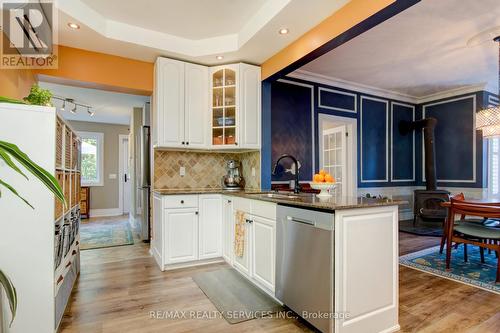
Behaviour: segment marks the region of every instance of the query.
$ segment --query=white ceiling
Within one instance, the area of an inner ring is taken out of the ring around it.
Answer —
[[[300,70],[346,81],[392,91],[401,94],[421,98],[444,91],[485,83],[487,91],[498,92],[498,77],[499,51],[497,43],[492,42],[490,38],[473,38],[484,31],[490,31],[500,25],[500,0],[423,0],[414,6],[304,66]],[[481,41],[467,45],[470,38]]]
[[[68,105],[65,111],[60,112],[64,118],[70,120],[118,124],[122,124],[126,125],[130,124],[131,115],[134,107],[143,107],[146,102],[149,101],[149,97],[111,92],[101,90],[69,86],[45,82],[39,82],[40,86],[45,89],[49,89],[55,96],[66,98],[73,98],[75,102],[91,106],[93,111],[95,112],[94,116],[90,116],[85,108],[78,108],[76,114],[70,113]],[[53,99],[54,106],[59,110],[62,106],[62,101]]]
[[[57,2],[58,10],[59,43],[63,45],[153,62],[158,55],[167,56],[208,65],[239,61],[260,64],[295,40],[344,5],[350,0],[187,0],[180,1],[175,0],[61,0]],[[72,30],[67,25],[68,21],[81,24],[80,30]],[[290,28],[290,33],[286,35],[279,35],[278,30],[283,27]],[[215,55],[224,55],[224,60],[217,60]]]

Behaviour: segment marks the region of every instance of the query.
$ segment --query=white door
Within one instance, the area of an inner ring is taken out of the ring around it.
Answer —
[[[223,207],[223,257],[229,264],[233,265],[234,249],[234,219],[232,199],[230,198],[224,198],[222,203]]]
[[[275,286],[275,256],[276,250],[276,222],[265,218],[254,216],[252,219],[252,266],[253,278],[260,284],[270,291],[274,292]]]
[[[164,243],[166,259],[165,264],[171,264],[193,261],[198,259],[198,212],[196,208],[192,208],[190,209],[166,209],[165,214]]]
[[[131,176],[129,172],[129,138],[125,138],[121,140],[122,159],[121,163],[122,167],[122,174],[123,176],[121,180],[122,184],[123,193],[122,197],[122,201],[123,213],[127,215],[130,211],[131,199],[131,186],[132,182],[131,180]]]
[[[200,195],[199,200],[199,259],[205,259],[221,257],[222,255],[222,200],[220,195]]]
[[[251,275],[251,256],[252,256],[251,252],[252,248],[251,241],[252,239],[251,234],[252,230],[251,225],[251,217],[248,213],[245,216],[248,222],[245,222],[244,250],[242,256],[240,257],[236,255],[234,257],[234,266],[237,270],[246,275],[250,277]],[[235,224],[237,223],[235,220]]]
[[[347,175],[347,155],[346,132],[346,126],[342,125],[331,129],[324,130],[322,134],[322,163],[321,168],[332,175],[335,179],[337,184],[336,193],[345,196],[347,195],[347,186],[348,182]]]
[[[194,64],[186,63],[185,68],[185,138],[184,138],[186,146],[196,148],[206,148],[208,145],[208,128],[207,124],[208,120],[209,106],[208,102],[209,87],[208,78],[209,80],[208,67]]]
[[[184,95],[185,91],[184,80],[185,69],[184,62],[165,58],[158,58],[155,69],[156,73],[155,87],[157,91],[155,95],[156,99],[155,107],[158,118],[158,144],[164,147],[185,147],[182,143],[184,140]]]
[[[249,148],[258,149],[260,148],[261,102],[261,88],[260,67],[244,64],[240,64],[240,115],[239,119],[240,123],[240,146],[243,148]]]

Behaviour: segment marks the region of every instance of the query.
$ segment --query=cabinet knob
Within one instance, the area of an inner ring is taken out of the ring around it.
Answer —
[[[184,204],[184,200],[181,200],[180,203],[183,204]]]
[[[196,210],[195,215],[199,215],[199,212],[197,211]]]
[[[236,143],[235,141],[235,145],[238,145],[237,141]]]
[[[189,145],[189,142],[186,142],[186,145]]]
[[[186,143],[184,141],[180,143],[183,145]]]
[[[230,200],[226,201],[229,203],[232,203],[232,201]]]

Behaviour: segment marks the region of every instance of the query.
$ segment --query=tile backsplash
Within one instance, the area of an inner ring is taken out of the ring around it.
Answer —
[[[226,174],[226,162],[233,159],[241,162],[240,168],[246,183],[245,189],[260,189],[260,152],[231,153],[219,152],[201,152],[179,151],[158,151],[154,152],[154,189],[182,189],[221,188],[221,177]],[[180,168],[185,167],[185,176],[180,176]],[[252,176],[252,168],[255,168],[255,176]]]

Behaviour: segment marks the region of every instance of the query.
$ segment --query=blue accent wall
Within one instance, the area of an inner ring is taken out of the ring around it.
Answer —
[[[389,158],[389,133],[388,129],[389,125],[389,102],[385,100],[374,99],[363,96],[361,99],[360,122],[359,120],[360,134],[360,150],[359,154],[362,167],[360,171],[361,178],[361,182],[388,182]]]
[[[325,114],[358,119],[358,187],[378,187],[423,185],[422,135],[419,130],[412,135],[401,135],[398,128],[399,122],[403,120],[409,121],[422,118],[424,109],[427,116],[432,116],[438,119],[438,126],[436,130],[437,174],[439,179],[448,181],[437,182],[439,186],[454,187],[484,187],[487,173],[483,164],[483,141],[480,133],[476,133],[476,162],[474,182],[473,152],[474,110],[479,110],[489,98],[488,92],[481,92],[434,101],[419,105],[408,103],[298,79],[286,78],[287,82],[273,82],[270,89],[271,139],[270,144],[263,135],[263,146],[271,144],[270,160],[273,164],[282,153],[289,153],[297,157],[302,163],[300,180],[311,180],[313,172],[317,172],[319,168],[318,119],[320,114]],[[272,177],[273,181],[290,180],[292,175],[280,173]],[[313,105],[311,101],[311,90],[310,85],[313,89],[314,95]],[[284,168],[290,168],[290,162],[284,162]],[[268,126],[263,115],[263,128]],[[310,118],[314,112],[314,123]],[[314,152],[314,171],[312,161]],[[464,98],[471,95],[476,97]],[[314,142],[312,138],[314,130]]]
[[[273,165],[281,155],[286,153],[295,156],[301,164],[299,175],[300,180],[310,180],[313,171],[312,128],[313,130],[311,109],[312,103],[312,92],[311,88],[304,86],[285,83],[277,81],[272,83],[271,88],[271,140],[272,144],[271,153],[271,158]],[[281,161],[277,174],[272,176],[272,181],[281,181],[293,179],[293,174],[283,172],[292,167],[292,162],[288,159]]]
[[[401,121],[411,122],[415,120],[416,114],[416,108],[414,105],[399,103],[392,103],[391,107],[391,125],[392,151],[391,159],[392,161],[391,168],[392,172],[391,177],[391,182],[411,182],[415,181],[415,142],[416,133],[412,133],[409,135],[402,135],[399,130],[399,125]]]

